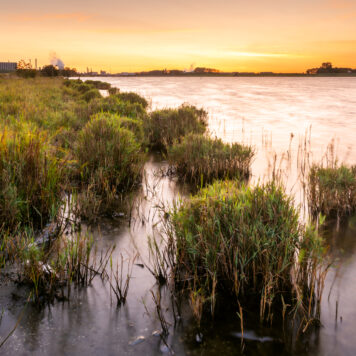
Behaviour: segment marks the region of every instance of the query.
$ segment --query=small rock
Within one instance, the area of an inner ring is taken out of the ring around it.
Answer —
[[[118,212],[120,213],[114,212],[113,214],[113,218],[114,217],[122,218],[126,215],[122,212]]]
[[[152,332],[152,336],[158,337],[163,333],[159,330],[156,330]]]
[[[201,343],[203,340],[203,334],[202,333],[198,333],[197,335],[196,333],[196,341],[197,343]]]
[[[160,346],[160,350],[162,353],[166,353],[170,352],[170,350],[168,346],[166,344],[162,343]]]
[[[139,336],[128,344],[131,346],[134,346],[139,344],[145,341],[145,337],[143,336]]]

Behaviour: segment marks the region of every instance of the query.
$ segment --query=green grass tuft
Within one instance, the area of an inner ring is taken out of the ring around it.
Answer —
[[[245,146],[238,143],[230,144],[224,144],[221,139],[215,139],[196,134],[189,134],[180,141],[174,144],[168,149],[168,162],[181,180],[189,182],[195,185],[200,185],[210,183],[216,179],[248,178],[250,171],[250,166],[254,153],[251,147]]]
[[[180,141],[186,134],[193,133],[201,134],[205,132],[207,128],[207,113],[202,109],[197,109],[195,106],[183,105],[176,109],[169,109],[157,110],[151,113],[148,119],[144,123],[145,132],[148,139],[150,148],[161,151],[166,152],[171,145],[177,140]]]
[[[310,211],[313,217],[317,217],[321,213],[327,216],[335,216],[342,217],[350,214],[356,211],[356,167],[352,167],[350,168],[343,165],[330,167],[324,167],[319,165],[312,166],[309,174],[308,187],[308,198]]]
[[[262,186],[250,188],[233,181],[219,181],[201,190],[198,194],[183,202],[181,206],[173,209],[168,225],[168,230],[175,239],[175,264],[174,275],[177,282],[183,282],[185,289],[189,292],[194,313],[200,320],[205,306],[209,305],[213,313],[216,302],[226,300],[245,310],[259,308],[260,320],[272,322],[275,314],[281,315],[285,303],[289,304],[289,311],[301,311],[304,325],[316,317],[321,294],[316,294],[316,287],[321,266],[323,250],[321,239],[312,227],[306,228],[299,223],[299,217],[291,198],[287,197],[283,189],[272,183]]]
[[[14,228],[20,224],[32,224],[37,227],[42,227],[47,222],[49,218],[54,217],[62,201],[62,191],[61,184],[64,183],[65,174],[64,169],[64,163],[54,157],[47,143],[46,135],[36,131],[34,132],[19,132],[15,133],[5,129],[0,136],[0,222],[9,228]]]

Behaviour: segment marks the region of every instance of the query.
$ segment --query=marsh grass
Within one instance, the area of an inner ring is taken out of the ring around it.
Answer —
[[[43,227],[49,219],[55,217],[62,201],[62,192],[61,185],[65,180],[65,162],[54,157],[48,144],[47,139],[45,134],[37,131],[31,132],[13,132],[6,128],[0,135],[0,181],[1,185],[0,196],[0,223],[9,228],[14,228],[20,224],[33,225],[36,227]]]
[[[193,313],[199,323],[208,310],[214,315],[216,306],[220,307],[226,303],[236,306],[236,311],[245,316],[247,311],[255,314],[258,309],[261,322],[272,323],[275,318],[284,318],[288,314],[294,317],[298,315],[303,332],[319,318],[321,294],[327,268],[322,261],[325,252],[322,240],[313,226],[302,226],[299,221],[299,216],[291,198],[285,195],[283,188],[273,183],[250,188],[235,181],[217,181],[174,208],[166,214],[167,253],[169,263],[166,267],[179,289],[188,294]]]
[[[85,83],[93,86],[97,89],[104,90],[109,90],[111,88],[111,84],[110,83],[96,80],[86,80]]]
[[[121,101],[128,102],[132,104],[139,104],[145,109],[147,109],[149,104],[148,105],[148,101],[144,98],[136,93],[132,92],[118,92],[120,93],[115,93],[115,96],[121,100]]]
[[[122,189],[131,188],[137,181],[141,173],[142,156],[140,150],[140,146],[132,132],[122,127],[120,121],[115,117],[105,117],[99,116],[92,119],[83,129],[79,135],[76,149],[76,153],[79,163],[82,167],[82,179],[85,180],[90,178],[93,172],[98,174],[98,179],[106,180],[108,185],[114,185]]]
[[[228,144],[223,143],[221,139],[207,137],[202,135],[194,134],[188,134],[179,142],[174,143],[168,150],[168,162],[173,170],[182,181],[191,183],[196,186],[206,185],[216,179],[231,179],[235,178],[246,179],[250,176],[250,167],[254,152],[252,148],[238,143]]]
[[[314,164],[311,168],[309,175],[308,195],[309,207],[311,214],[315,218],[321,213],[329,217],[336,217],[339,219],[356,212],[356,166],[349,167],[335,163],[331,166],[326,166]]]
[[[95,201],[99,203],[98,211],[106,211],[105,206],[110,207],[110,202],[114,201],[116,197],[124,193],[133,189],[135,185],[139,182],[141,177],[144,157],[141,151],[141,147],[139,143],[136,139],[134,133],[121,126],[122,122],[117,116],[106,116],[100,115],[93,118],[83,129],[79,134],[76,149],[76,155],[80,168],[80,179],[81,183],[84,187],[83,191],[88,201],[87,207]],[[84,205],[81,210],[85,214]]]
[[[150,149],[166,152],[171,145],[176,141],[180,142],[183,137],[188,134],[191,133],[203,134],[207,128],[207,112],[202,109],[197,109],[196,107],[185,104],[176,109],[166,109],[153,111],[144,122],[145,133],[148,139]]]
[[[136,119],[144,119],[147,117],[147,113],[144,107],[140,103],[121,100],[117,95],[111,95],[104,98],[98,98],[91,101],[88,106],[88,110],[87,115],[90,116],[97,113],[104,112],[115,114],[118,114],[119,116],[128,117]]]
[[[79,214],[92,220],[113,209],[114,205],[121,204],[125,193],[131,191],[140,180],[142,166],[144,157],[143,149],[148,144],[143,128],[143,121],[147,116],[145,99],[133,93],[115,93],[106,98],[101,97],[98,89],[108,89],[111,85],[98,81],[64,80],[60,78],[42,78],[26,79],[10,78],[0,78],[0,145],[1,184],[0,199],[2,203],[0,210],[0,224],[5,223],[15,229],[19,224],[24,226],[43,227],[49,220],[54,219],[62,198],[67,194],[72,195],[83,209]]]
[[[92,116],[92,119],[104,119],[111,120],[117,122],[120,127],[128,130],[134,133],[137,142],[141,144],[143,146],[145,146],[146,142],[145,133],[144,134],[143,124],[143,120],[138,118],[135,119],[130,117],[121,116],[117,114],[114,114],[105,112],[101,112],[96,114]]]
[[[20,278],[19,283],[28,285],[33,291],[33,298],[34,302],[39,303],[51,301],[55,298],[62,301],[70,299],[72,285],[79,286],[85,286],[90,285],[95,277],[99,276],[104,279],[106,276],[106,267],[116,246],[114,245],[105,252],[101,252],[100,257],[98,255],[93,236],[88,233],[77,232],[69,235],[61,234],[57,238],[50,246],[36,244],[33,238],[22,236],[22,243],[23,247],[20,254],[17,254],[16,261],[23,272],[19,274]]]
[[[117,261],[115,266],[113,262],[112,257],[110,257],[110,274],[108,274],[109,285],[111,289],[115,295],[117,304],[118,307],[126,303],[127,296],[132,275],[133,268],[137,255],[125,262],[122,253]],[[124,266],[126,266],[126,275],[124,278]]]
[[[325,153],[320,161],[309,163],[309,168],[304,179],[304,189],[308,204],[309,212],[312,218],[317,221],[322,213],[328,219],[337,219],[337,225],[339,225],[340,220],[352,214],[356,211],[356,166],[349,166],[344,163],[340,163],[337,154],[334,139],[328,145]]]

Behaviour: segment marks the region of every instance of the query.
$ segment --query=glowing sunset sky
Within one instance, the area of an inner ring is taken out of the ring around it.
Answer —
[[[88,67],[116,72],[169,68],[184,69],[192,65],[212,67],[227,71],[267,71],[300,72],[318,65],[323,61],[332,61],[335,65],[356,67],[356,0],[174,0],[63,0],[59,1],[23,0],[0,0],[0,61],[38,58],[39,65],[49,64],[49,53],[55,51],[66,65],[82,70]]]

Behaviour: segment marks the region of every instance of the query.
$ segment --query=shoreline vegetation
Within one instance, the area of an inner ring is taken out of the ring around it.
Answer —
[[[19,63],[13,63],[17,68],[15,72],[19,76],[26,78],[33,78],[37,76],[52,77],[62,76],[67,78],[90,77],[179,77],[356,77],[356,68],[335,67],[329,62],[322,63],[320,67],[311,68],[303,72],[287,72],[289,73],[267,71],[255,72],[243,72],[237,71],[225,72],[214,68],[198,67],[190,70],[170,69],[143,71],[129,72],[111,73],[104,71],[97,72],[87,69],[87,72],[80,72],[75,68],[65,67],[61,69],[53,65],[47,65],[42,68],[34,69],[31,63],[20,59]],[[12,76],[14,72],[0,72],[0,75]],[[96,89],[108,89],[104,83],[102,88]]]
[[[123,77],[131,76],[146,77],[155,76],[164,77],[168,76],[179,77],[199,77],[203,76],[214,77],[336,77],[351,77],[356,76],[356,69],[348,68],[341,68],[335,67],[329,62],[325,62],[318,68],[307,69],[305,73],[283,73],[267,71],[257,72],[239,72],[235,71],[231,72],[225,72],[212,68],[198,67],[193,70],[185,71],[175,69],[171,70],[163,69],[165,70],[158,70],[135,72],[129,72],[112,74],[108,74],[105,72],[99,72],[101,73],[94,72],[80,73],[84,76],[116,76]]]
[[[119,306],[125,303],[132,271],[132,260],[126,277],[122,276],[122,261],[112,261],[115,245],[99,252],[91,234],[83,231],[82,224],[96,223],[101,217],[129,216],[132,197],[141,189],[144,165],[149,155],[155,152],[168,161],[169,175],[190,185],[195,194],[177,200],[172,208],[163,208],[163,246],[156,241],[154,236],[147,238],[152,257],[150,269],[159,283],[172,286],[172,295],[183,296],[189,303],[198,326],[202,319],[219,311],[224,303],[228,303],[240,317],[242,334],[244,322],[251,314],[270,326],[275,319],[295,321],[300,334],[320,322],[320,306],[325,278],[329,265],[326,244],[318,230],[324,219],[335,214],[346,215],[356,211],[356,170],[335,164],[324,167],[320,164],[311,168],[308,182],[309,202],[312,223],[300,223],[299,209],[278,180],[272,179],[265,184],[249,185],[250,166],[255,153],[253,147],[237,143],[227,144],[209,136],[206,111],[187,104],[177,108],[151,111],[146,99],[134,93],[123,93],[104,82],[73,80],[61,78],[22,78],[0,77],[0,275],[10,264],[18,267],[17,284],[29,286],[31,302],[42,304],[52,300],[64,301],[70,298],[72,285],[88,286],[95,277],[109,283]],[[98,90],[108,90],[109,95],[103,98]],[[162,319],[162,330],[168,332],[165,324]],[[158,317],[163,316],[157,303]]]
[[[328,62],[324,62],[320,67],[308,69],[303,73],[284,73],[267,71],[257,72],[240,72],[236,71],[230,72],[224,72],[214,68],[198,67],[189,71],[185,71],[174,69],[154,70],[150,71],[132,72],[127,72],[111,74],[101,71],[100,73],[91,71],[86,73],[81,73],[81,75],[98,76],[184,76],[190,77],[199,76],[209,76],[216,77],[223,76],[231,77],[229,76],[238,77],[270,77],[296,77],[300,76],[304,77],[306,76],[310,77],[335,76],[356,76],[356,69],[333,67],[332,63]]]

